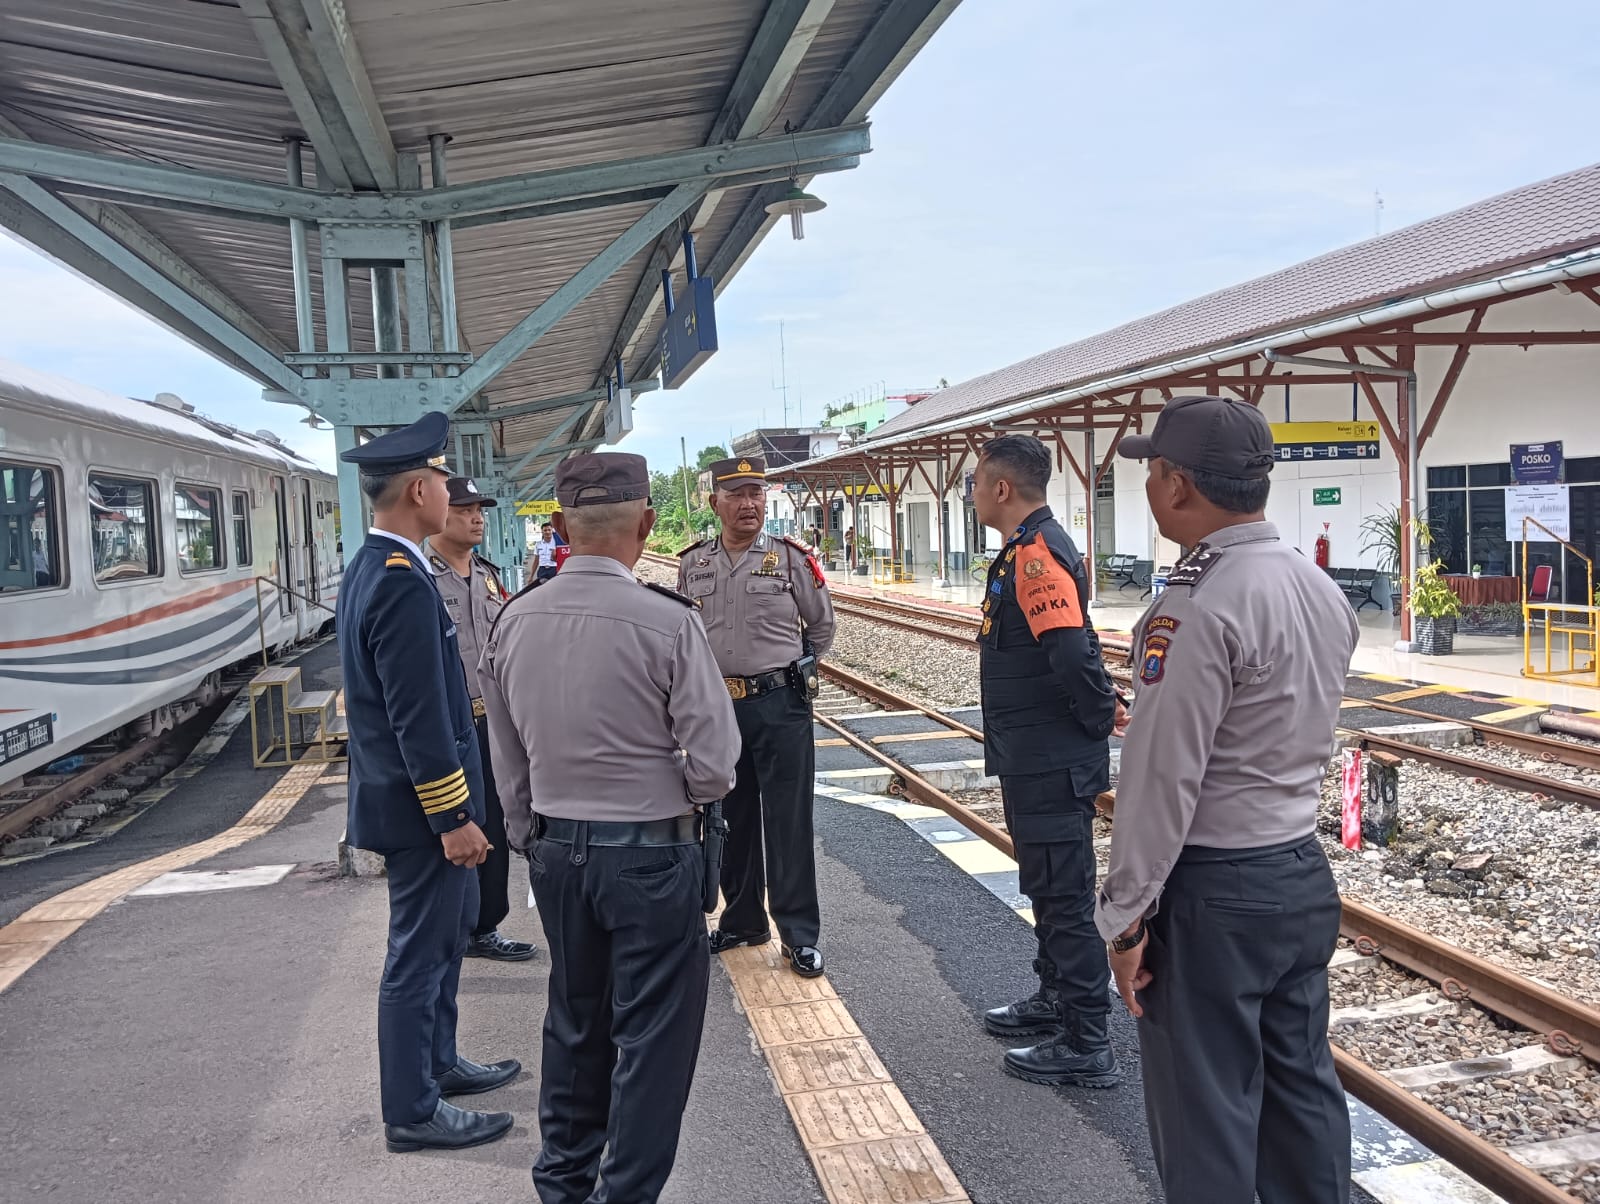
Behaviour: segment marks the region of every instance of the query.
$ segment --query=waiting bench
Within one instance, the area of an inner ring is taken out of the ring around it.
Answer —
[[[1376,598],[1375,593],[1380,575],[1377,570],[1352,568],[1327,568],[1325,571],[1346,596],[1358,613],[1368,604],[1381,611],[1383,606]]]

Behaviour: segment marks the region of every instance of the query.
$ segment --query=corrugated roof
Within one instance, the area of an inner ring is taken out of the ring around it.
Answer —
[[[700,147],[706,142],[764,17],[764,5],[746,0],[467,2],[460,0],[325,0],[334,24],[350,35],[396,150],[420,153],[426,179],[428,135],[448,132],[451,184]],[[233,0],[6,0],[0,30],[0,117],[28,138],[48,144],[275,182],[284,181],[284,137],[307,134],[246,12]],[[457,231],[454,242],[460,319],[467,350],[483,351],[645,212],[645,205],[627,204]],[[957,0],[836,0],[801,61],[767,129],[803,128],[840,79],[851,79],[845,110],[874,97],[954,7]],[[123,206],[288,350],[297,343],[288,239],[283,228],[223,216]],[[599,383],[635,292],[650,274],[647,250],[617,272],[487,389],[494,408],[564,396]],[[765,231],[738,221],[751,192],[730,195],[698,233],[700,263],[739,262],[744,248]],[[524,453],[571,414],[555,410],[506,421],[502,434],[508,455]],[[659,306],[634,344],[627,368],[636,374],[652,359],[661,323]],[[372,348],[370,305],[351,281],[354,346]],[[856,82],[845,68],[884,31],[897,45],[874,48],[875,71]],[[319,337],[321,282],[313,280]]]
[[[1393,302],[1444,287],[1472,282],[1600,243],[1600,165],[1593,165],[1503,194],[1190,301],[952,386],[904,411],[872,432],[872,442],[908,435],[939,422],[1237,342]]]

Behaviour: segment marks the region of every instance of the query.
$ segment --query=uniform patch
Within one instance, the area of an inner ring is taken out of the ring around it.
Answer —
[[[1061,628],[1083,628],[1085,623],[1077,584],[1071,572],[1057,560],[1040,532],[1027,547],[1021,560],[1023,568],[1016,582],[1017,601],[1036,640],[1049,630]]]
[[[666,596],[683,605],[699,607],[700,603],[698,599],[693,599],[668,587],[652,582],[640,580],[639,584],[659,594]]]
[[[1160,681],[1164,675],[1166,658],[1170,649],[1171,641],[1170,637],[1165,635],[1154,635],[1146,637],[1140,673],[1140,681],[1145,685],[1153,685]]]
[[[779,562],[779,556],[777,551],[774,549],[768,551],[763,558],[762,565],[762,569],[766,571],[776,570]]]
[[[1194,586],[1218,563],[1223,553],[1222,549],[1211,548],[1204,545],[1199,545],[1176,564],[1167,576],[1168,586],[1175,585]]]
[[[980,630],[980,636],[986,636],[990,631],[992,627],[992,619],[986,616],[982,622]]]
[[[1145,632],[1165,633],[1169,636],[1177,631],[1181,625],[1181,621],[1166,615],[1156,615],[1147,620],[1145,627]]]
[[[411,560],[402,552],[391,553],[386,559],[385,567],[389,569],[400,568],[411,568]]]

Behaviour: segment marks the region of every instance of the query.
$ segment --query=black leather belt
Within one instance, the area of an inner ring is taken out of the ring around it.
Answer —
[[[732,699],[739,700],[750,697],[758,697],[790,685],[787,669],[779,669],[750,677],[724,677],[724,683]]]
[[[637,822],[579,821],[535,815],[538,838],[576,845],[618,847],[694,845],[700,842],[700,814],[692,813],[669,819]]]

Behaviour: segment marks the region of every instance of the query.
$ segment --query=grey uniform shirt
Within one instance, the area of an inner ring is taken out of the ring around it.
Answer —
[[[532,846],[533,814],[577,820],[636,822],[676,817],[723,797],[732,786],[741,741],[731,702],[709,650],[700,617],[686,601],[641,584],[620,562],[604,557],[573,555],[549,583],[516,596],[504,609],[480,660],[492,758],[510,846],[525,853]]]
[[[832,647],[835,619],[830,593],[804,549],[763,531],[743,553],[730,557],[719,537],[686,549],[679,557],[678,591],[691,598],[701,614],[713,653],[723,676],[753,676],[785,667],[803,654],[802,635],[820,659]]]
[[[1357,622],[1349,604],[1325,572],[1281,539],[1273,523],[1259,522],[1225,528],[1204,541],[1174,569],[1169,587],[1142,618],[1133,635],[1136,705],[1122,749],[1110,861],[1097,901],[1096,925],[1108,941],[1151,911],[1183,846],[1254,849],[1312,836],[1348,667],[1357,639]]]
[[[430,550],[429,562],[435,573],[434,579],[451,619],[456,624],[459,652],[465,669],[469,692],[474,700],[484,697],[483,682],[478,671],[480,656],[494,622],[504,604],[504,592],[497,576],[486,562],[476,555],[471,558],[470,576],[464,577],[439,555]]]

